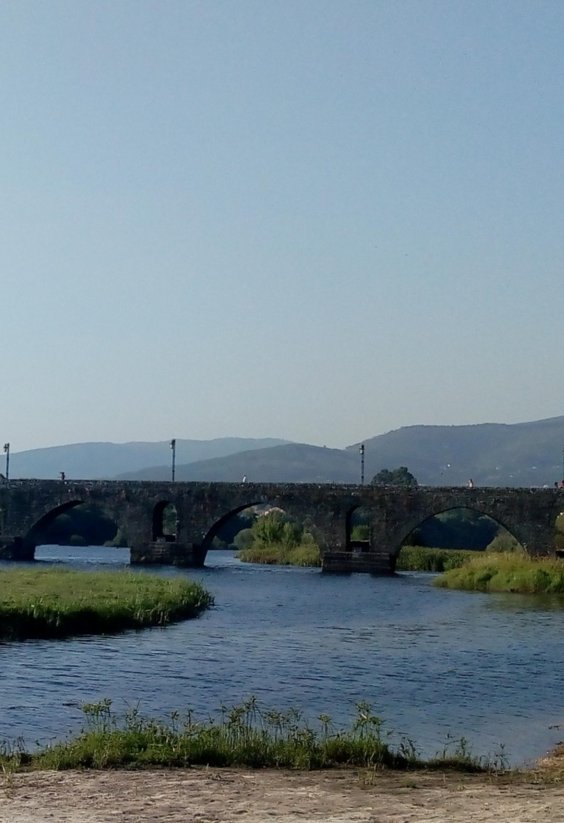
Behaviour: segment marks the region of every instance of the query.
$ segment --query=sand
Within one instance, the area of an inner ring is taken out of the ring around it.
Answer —
[[[420,772],[397,773],[391,772],[369,773],[350,770],[335,770],[319,772],[255,771],[196,768],[158,771],[90,771],[40,772],[0,775],[0,822],[5,823],[137,823],[266,823],[309,823],[317,820],[327,823],[434,823],[441,821],[453,823],[539,823],[564,821],[564,784],[541,781],[533,775],[500,777]]]

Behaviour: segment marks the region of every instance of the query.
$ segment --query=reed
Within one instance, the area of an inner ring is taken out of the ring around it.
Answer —
[[[435,585],[447,588],[496,592],[564,594],[564,560],[550,557],[533,557],[524,553],[500,553],[488,552],[477,554],[461,567],[447,571],[434,581]]]
[[[351,766],[370,768],[453,768],[468,771],[482,771],[503,765],[472,756],[465,741],[449,746],[429,761],[420,760],[411,741],[401,741],[397,748],[391,745],[380,717],[374,715],[369,703],[357,703],[355,716],[349,729],[337,730],[328,715],[320,715],[314,728],[296,709],[281,711],[261,708],[253,696],[242,705],[222,708],[220,719],[197,720],[191,711],[183,715],[174,711],[165,721],[143,717],[136,708],[120,718],[113,713],[110,700],[83,706],[87,724],[78,736],[31,753],[20,747],[10,750],[0,748],[0,767],[8,771],[25,768],[54,770],[82,768],[184,767],[193,766],[311,769]]]
[[[306,543],[294,547],[290,547],[278,544],[263,546],[254,545],[239,551],[236,556],[244,562],[257,563],[272,565],[288,565],[304,567],[321,567],[321,557],[319,549],[315,544]]]
[[[462,565],[476,555],[476,551],[432,548],[417,546],[404,546],[399,553],[396,567],[397,571],[409,571],[442,572]]]
[[[124,571],[112,572],[85,572],[62,569],[25,569],[0,570],[0,639],[44,638],[93,633],[109,633],[158,625],[163,626],[170,622],[195,616],[213,604],[213,599],[200,584],[180,578],[173,579]]]

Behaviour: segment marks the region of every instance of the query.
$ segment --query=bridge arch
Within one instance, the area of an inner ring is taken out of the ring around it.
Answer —
[[[416,532],[422,531],[426,541],[435,539],[439,542],[428,542],[420,544],[434,547],[482,551],[499,535],[505,533],[519,544],[519,537],[513,533],[506,523],[476,508],[467,506],[452,506],[426,518],[410,533],[405,535],[402,542],[404,546],[411,542],[409,538]],[[437,521],[435,533],[432,533],[433,521]],[[456,515],[452,518],[443,518],[443,515]],[[426,530],[432,534],[425,534],[426,527],[432,527]]]
[[[310,511],[305,511],[302,505],[292,496],[262,494],[258,497],[250,497],[234,506],[222,512],[216,512],[214,522],[202,532],[201,548],[206,553],[211,548],[214,538],[218,536],[227,523],[233,518],[245,511],[258,507],[265,512],[276,510],[284,513],[288,518],[297,522],[307,531],[311,533],[322,555],[327,545],[327,534],[316,522],[317,518]]]
[[[207,553],[211,546],[215,537],[219,534],[223,527],[233,518],[242,512],[253,507],[264,504],[264,500],[257,499],[253,501],[237,506],[224,514],[217,519],[207,531],[202,541],[202,548]]]
[[[72,497],[45,510],[34,512],[30,519],[28,526],[21,538],[21,545],[26,547],[25,559],[34,560],[36,547],[45,544],[55,544],[63,546],[106,545],[124,546],[122,526],[114,511],[103,501],[93,503],[82,497]]]
[[[84,503],[83,499],[72,499],[62,503],[46,512],[36,520],[25,535],[23,540],[24,544],[34,549],[37,544],[43,530],[62,514]]]
[[[395,563],[400,552],[411,534],[426,523],[439,515],[449,512],[463,509],[488,518],[514,538],[523,548],[527,549],[527,534],[524,528],[509,515],[493,511],[489,507],[480,505],[449,505],[445,507],[439,507],[431,512],[415,516],[404,523],[389,534],[389,544],[391,557]]]

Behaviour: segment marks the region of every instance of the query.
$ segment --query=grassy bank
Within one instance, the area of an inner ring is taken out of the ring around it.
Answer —
[[[391,746],[381,720],[365,702],[357,704],[355,717],[350,728],[344,731],[335,729],[329,717],[321,714],[315,729],[295,710],[280,711],[261,709],[253,697],[242,705],[223,710],[219,720],[197,721],[190,712],[183,716],[175,712],[165,721],[142,717],[136,709],[119,718],[113,714],[109,700],[83,707],[86,717],[86,727],[77,737],[51,745],[36,753],[0,750],[0,768],[5,772],[22,768],[54,770],[84,768],[182,767],[193,766],[311,769],[331,768],[345,765],[376,768],[457,768],[469,772],[503,767],[501,760],[497,763],[472,756],[464,740],[443,750],[437,757],[427,761],[420,760],[411,741],[403,741],[395,748]]]
[[[0,639],[47,638],[89,633],[106,633],[169,623],[178,620],[195,616],[213,603],[212,598],[199,584],[181,579],[169,579],[156,576],[126,572],[83,572],[59,569],[25,569],[0,571]]]
[[[271,565],[289,565],[305,567],[317,567],[321,566],[321,557],[319,549],[315,544],[308,543],[308,544],[291,547],[278,545],[262,546],[253,546],[241,550],[237,553],[237,557],[244,562],[259,563]]]
[[[476,555],[476,551],[419,547],[421,546],[404,546],[399,554],[397,564],[397,571],[410,571],[441,572],[459,567]]]
[[[535,558],[523,553],[498,553],[488,552],[478,554],[459,568],[447,571],[434,581],[437,586],[456,589],[504,592],[564,594],[564,560],[544,557]]]
[[[410,546],[405,546],[399,554],[397,566],[397,571],[412,571],[441,572],[461,565],[476,554],[472,551],[455,550]],[[288,565],[317,567],[321,566],[321,555],[318,547],[312,543],[291,548],[283,546],[253,546],[239,551],[236,556],[244,562],[260,563],[272,565]]]

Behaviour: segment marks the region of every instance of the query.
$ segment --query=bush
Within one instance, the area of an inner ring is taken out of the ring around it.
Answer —
[[[409,571],[442,572],[463,565],[466,561],[475,556],[476,552],[468,550],[462,550],[431,548],[416,546],[404,546],[398,555],[396,571]]]
[[[486,548],[486,552],[501,553],[517,553],[526,554],[525,550],[517,540],[508,532],[502,529],[489,544]]]
[[[564,560],[550,557],[532,557],[524,553],[498,553],[488,552],[476,556],[459,568],[447,571],[434,581],[436,585],[449,588],[495,592],[508,592],[564,594]]]
[[[321,566],[321,554],[312,534],[304,529],[302,525],[287,517],[284,512],[277,509],[268,512],[258,517],[252,528],[238,533],[236,543],[239,549],[237,556],[241,561],[276,565]]]

